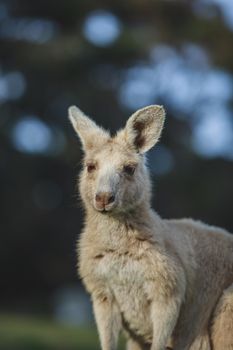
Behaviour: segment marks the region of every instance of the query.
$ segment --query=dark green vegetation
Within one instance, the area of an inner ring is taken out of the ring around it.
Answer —
[[[62,326],[47,320],[24,317],[0,316],[0,348],[8,350],[18,349],[27,350],[36,350],[49,349],[66,350],[81,349],[86,350],[97,349],[98,339],[95,331],[88,329],[81,329],[77,327]]]

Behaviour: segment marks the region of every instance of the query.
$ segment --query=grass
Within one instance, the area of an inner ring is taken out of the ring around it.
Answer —
[[[34,318],[26,316],[18,316],[0,315],[0,350],[99,350],[100,348],[97,333],[95,328],[89,328],[70,326],[64,326],[50,320]],[[123,349],[121,344],[120,349]]]

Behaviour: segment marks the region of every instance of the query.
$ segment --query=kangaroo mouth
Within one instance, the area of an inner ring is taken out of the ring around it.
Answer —
[[[96,205],[96,203],[94,203],[94,207],[97,211],[102,213],[105,214],[110,212],[116,207],[116,203],[112,203],[107,205],[101,206]]]

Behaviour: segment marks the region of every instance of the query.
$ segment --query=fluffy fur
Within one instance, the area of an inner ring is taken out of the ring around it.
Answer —
[[[165,220],[152,210],[150,204],[151,190],[149,174],[146,167],[144,153],[158,141],[163,126],[165,115],[163,108],[159,106],[149,106],[138,111],[129,118],[125,128],[112,137],[75,107],[70,107],[69,116],[75,129],[81,140],[85,154],[83,169],[80,176],[79,186],[86,213],[84,228],[79,241],[79,273],[92,299],[102,350],[116,350],[118,334],[123,329],[128,339],[127,350],[163,350],[167,347],[176,350],[233,350],[233,237],[225,230],[188,219],[174,220]],[[96,205],[96,194],[107,194],[113,198],[112,202],[101,208]]]

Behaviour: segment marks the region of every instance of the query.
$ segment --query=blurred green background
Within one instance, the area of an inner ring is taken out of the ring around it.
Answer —
[[[233,231],[233,2],[229,0],[199,0],[179,1],[127,0],[121,1],[55,0],[0,0],[0,220],[0,350],[34,350],[65,349],[94,350],[99,348],[89,300],[77,276],[75,244],[82,226],[83,213],[75,187],[76,177],[80,168],[81,152],[79,143],[67,118],[67,107],[74,103],[105,128],[116,131],[136,109],[149,104],[163,104],[167,112],[166,126],[160,144],[148,154],[154,189],[153,207],[164,217],[193,217]]]

